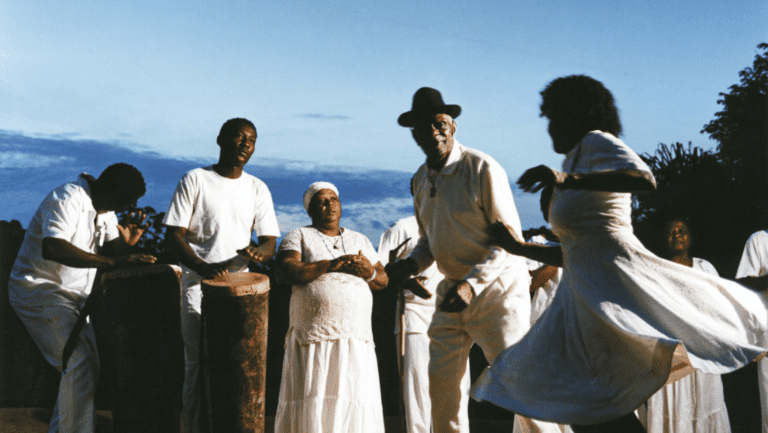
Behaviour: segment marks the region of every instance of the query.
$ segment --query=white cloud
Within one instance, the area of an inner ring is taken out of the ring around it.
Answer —
[[[65,156],[46,156],[28,153],[12,151],[0,151],[0,169],[17,168],[36,168],[65,163],[70,162],[74,162],[76,158]]]

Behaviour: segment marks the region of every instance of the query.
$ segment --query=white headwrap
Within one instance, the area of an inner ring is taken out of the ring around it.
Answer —
[[[338,189],[332,183],[320,181],[312,184],[309,187],[305,192],[303,196],[303,201],[304,207],[307,212],[312,198],[316,193],[323,189],[329,189],[335,192],[338,197],[339,194]]]

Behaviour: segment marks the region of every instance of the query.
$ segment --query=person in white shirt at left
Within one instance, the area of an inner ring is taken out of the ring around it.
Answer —
[[[94,398],[99,370],[99,361],[94,332],[91,324],[84,322],[83,310],[86,300],[92,289],[97,269],[108,269],[127,265],[155,263],[155,257],[142,254],[128,254],[130,248],[136,244],[147,228],[141,212],[133,213],[125,224],[119,226],[115,212],[133,208],[146,191],[144,179],[137,169],[127,164],[119,163],[107,167],[97,179],[83,172],[74,182],[64,184],[47,195],[30,222],[9,279],[9,301],[47,361],[62,373],[55,407],[48,431],[52,433],[89,433],[95,430],[95,418]],[[64,348],[71,334],[75,345],[68,359],[63,359]],[[83,328],[79,333],[72,334],[79,320]]]

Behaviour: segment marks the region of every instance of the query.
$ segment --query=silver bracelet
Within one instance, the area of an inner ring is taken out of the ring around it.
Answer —
[[[374,269],[374,272],[370,278],[365,281],[368,283],[369,283],[375,279],[377,274],[376,271],[376,269]]]

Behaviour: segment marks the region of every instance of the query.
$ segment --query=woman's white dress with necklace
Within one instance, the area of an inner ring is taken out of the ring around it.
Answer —
[[[694,369],[693,373],[675,382],[666,385],[658,391],[645,403],[638,408],[638,417],[649,433],[731,433],[730,423],[724,399],[724,394],[722,380],[720,375],[707,374]],[[693,268],[715,276],[719,275],[713,265],[704,259],[693,258]]]
[[[735,283],[655,256],[640,243],[631,231],[631,194],[583,190],[556,190],[550,204],[550,221],[553,232],[560,238],[564,260],[564,274],[552,304],[521,341],[503,352],[483,374],[472,389],[473,398],[487,401],[532,418],[567,424],[594,424],[611,420],[632,412],[667,382],[675,381],[697,369],[709,374],[721,374],[735,370],[765,355],[764,335],[768,321],[764,296]],[[627,169],[650,171],[638,156],[621,141],[609,134],[593,130],[566,155],[562,171],[582,173]]]
[[[352,433],[385,432],[377,364],[371,328],[372,294],[364,279],[347,274],[330,272],[306,284],[293,286],[290,304],[290,325],[285,342],[285,354],[279,400],[274,429],[279,433],[307,433],[312,432],[335,433]],[[362,234],[344,229],[341,236],[329,237],[309,226],[290,231],[281,242],[280,251],[290,250],[301,251],[303,263],[331,259],[347,254],[356,254],[361,250],[372,264],[379,263],[378,255],[369,240]]]

